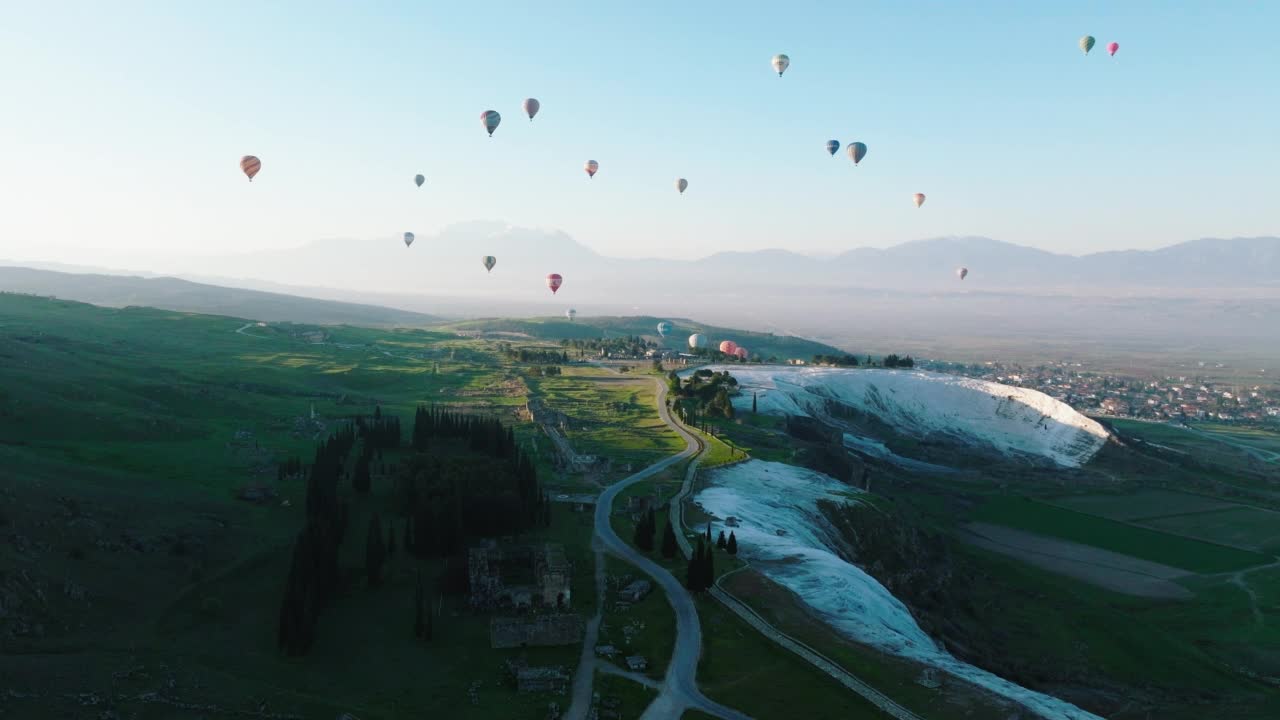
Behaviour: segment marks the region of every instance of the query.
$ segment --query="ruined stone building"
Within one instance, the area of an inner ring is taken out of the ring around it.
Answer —
[[[490,628],[491,648],[498,649],[547,646],[557,646],[579,644],[582,640],[585,625],[582,617],[575,613],[558,613],[556,614],[533,615],[522,617],[495,617],[491,619]]]
[[[475,609],[492,609],[503,607],[522,609],[540,608],[565,609],[571,606],[572,567],[565,555],[563,546],[555,543],[498,547],[496,543],[470,548],[468,558],[469,604]]]

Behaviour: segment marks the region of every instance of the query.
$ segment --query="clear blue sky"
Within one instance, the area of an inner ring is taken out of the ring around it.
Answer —
[[[561,229],[604,254],[696,257],[720,250],[777,247],[823,252],[951,234],[978,234],[1063,252],[1161,246],[1197,237],[1280,234],[1277,169],[1280,158],[1280,2],[823,2],[468,3],[56,2],[7,4],[0,37],[0,257],[54,257],[61,248],[164,248],[178,252],[293,246],[324,237],[389,238],[409,229],[425,236],[450,223],[483,218]],[[828,138],[866,142],[870,153],[859,167],[822,149]],[[261,156],[265,167],[252,186],[238,173],[237,160],[246,152]],[[490,140],[477,118],[485,108],[501,111],[504,123]],[[542,100],[542,113],[530,125],[519,104],[529,94]],[[792,67],[781,80],[768,67],[777,51],[791,55]],[[1076,46],[1086,32],[1099,41],[1087,59]],[[590,182],[580,168],[587,158],[600,161],[600,173]],[[672,189],[677,175],[691,181],[683,198]],[[916,191],[929,195],[922,211],[910,204]],[[1111,39],[1122,45],[1114,60],[1104,50]],[[420,191],[411,182],[417,171],[429,179]]]

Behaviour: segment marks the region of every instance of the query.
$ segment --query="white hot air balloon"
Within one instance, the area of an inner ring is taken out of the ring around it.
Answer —
[[[410,232],[405,232],[403,238],[404,243],[406,247],[410,247],[413,243],[415,239],[414,233]]]
[[[706,336],[702,334],[691,334],[688,339],[688,344],[691,349],[702,349],[707,347],[708,341]]]
[[[772,57],[771,63],[774,70],[780,78],[789,66],[790,60],[786,54],[778,54]]]

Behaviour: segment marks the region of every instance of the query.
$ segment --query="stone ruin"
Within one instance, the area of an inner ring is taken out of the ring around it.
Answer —
[[[572,565],[565,556],[563,545],[552,543],[512,546],[504,549],[491,542],[488,546],[476,546],[468,551],[469,604],[476,609],[493,609],[503,607],[522,609],[543,608],[566,609],[571,606]]]
[[[495,649],[573,645],[582,642],[585,625],[581,616],[575,613],[557,613],[519,617],[496,617],[491,619],[490,628],[491,647]]]

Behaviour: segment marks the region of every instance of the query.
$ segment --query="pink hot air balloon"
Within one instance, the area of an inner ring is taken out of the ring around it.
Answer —
[[[593,160],[588,160],[584,165],[584,169],[590,178],[594,177],[594,174],[598,171],[599,165],[597,161]]]
[[[720,343],[719,348],[720,352],[729,355],[733,355],[736,353],[737,347],[736,343],[730,340],[725,340]]]
[[[556,273],[546,275],[546,286],[555,294],[562,285],[563,279],[561,275]]]
[[[1110,56],[1114,56],[1118,50],[1119,46],[1118,42],[1112,41],[1107,46],[1107,50]]]
[[[734,354],[741,360],[746,360],[748,357],[748,350],[742,347],[738,347],[734,349]]]

